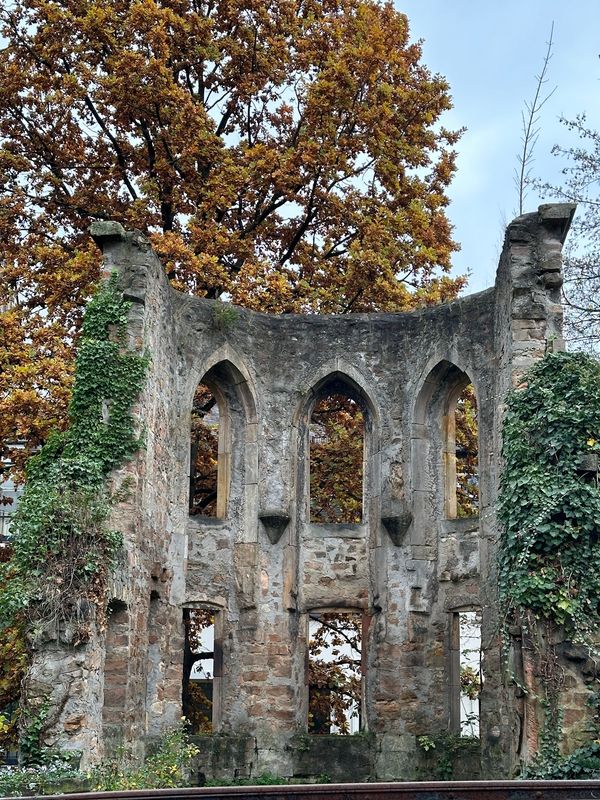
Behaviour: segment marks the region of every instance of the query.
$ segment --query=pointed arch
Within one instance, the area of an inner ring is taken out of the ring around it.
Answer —
[[[423,501],[425,496],[433,494],[443,499],[443,503],[435,502],[426,503],[430,507],[441,507],[442,516],[452,519],[458,516],[469,516],[469,513],[459,513],[462,507],[457,503],[458,491],[462,482],[465,486],[470,482],[473,499],[479,494],[477,462],[479,448],[476,413],[477,409],[477,392],[471,377],[453,362],[443,358],[431,368],[423,380],[416,397],[413,414],[412,447],[413,490],[416,501]],[[468,438],[473,451],[460,455],[457,436],[457,419],[459,423],[459,439]],[[457,460],[462,459],[470,462],[470,473],[457,471]],[[470,418],[464,411],[469,410]]]
[[[194,396],[195,388],[205,375],[219,365],[228,382],[237,389],[243,402],[247,423],[257,423],[257,406],[256,399],[257,395],[254,381],[244,361],[229,344],[224,344],[191,370],[187,386],[186,406],[190,407]]]
[[[249,484],[257,484],[257,455],[256,438],[257,416],[256,396],[250,374],[243,362],[227,344],[216,351],[191,372],[188,389],[189,407],[191,412],[190,483],[190,514],[205,516],[205,508],[210,510],[209,515],[221,520],[227,517],[232,485],[240,498],[247,493]],[[204,406],[212,416],[208,418],[194,406],[198,397],[207,401]],[[200,477],[204,483],[196,490]],[[202,443],[203,450],[198,449],[198,442]],[[201,472],[205,463],[209,467]]]
[[[455,361],[444,359],[440,359],[431,366],[426,367],[424,374],[419,383],[420,387],[416,394],[413,415],[413,424],[423,424],[426,420],[428,409],[433,397],[443,387],[450,391],[460,391],[466,386],[474,383],[466,367],[457,365]]]
[[[301,396],[301,401],[294,416],[294,423],[297,424],[309,414],[311,408],[323,387],[331,381],[337,381],[347,386],[347,388],[365,407],[374,430],[379,430],[381,423],[381,414],[380,405],[373,394],[369,391],[367,378],[358,369],[338,357],[322,364],[299,389]]]

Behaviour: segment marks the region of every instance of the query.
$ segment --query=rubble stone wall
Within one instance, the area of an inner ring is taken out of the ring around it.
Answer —
[[[560,253],[574,209],[571,205],[543,206],[509,225],[494,289],[413,313],[273,316],[240,309],[224,320],[220,304],[173,291],[147,240],[112,223],[94,225],[92,233],[104,252],[106,270],[118,270],[126,295],[132,302],[129,327],[131,345],[152,355],[148,381],[136,412],[147,443],[132,462],[113,476],[114,485],[131,482],[129,500],[118,509],[114,520],[126,537],[126,559],[111,589],[118,616],[103,639],[87,647],[101,691],[87,692],[80,729],[67,731],[65,718],[56,721],[55,740],[74,749],[85,742],[86,724],[96,731],[101,744],[90,760],[120,740],[137,750],[180,717],[185,607],[216,610],[222,661],[214,735],[202,739],[201,769],[207,777],[255,776],[267,771],[298,779],[326,773],[336,780],[398,780],[427,776],[428,758],[417,739],[456,729],[456,677],[451,644],[453,617],[460,609],[482,608],[483,687],[479,738],[459,777],[510,777],[520,753],[524,715],[512,688],[503,679],[495,580],[496,500],[499,477],[503,399],[525,369],[550,348],[561,348]],[[359,737],[309,736],[306,668],[309,612],[328,609],[358,610],[369,620],[365,662],[365,729]],[[355,525],[310,522],[308,495],[308,431],[311,409],[321,389],[338,380],[360,401],[366,421],[363,519]],[[223,519],[189,516],[190,418],[194,391],[206,376],[222,399],[229,439],[227,512]],[[447,421],[456,393],[472,381],[478,402],[480,508],[478,517],[449,518],[443,448]],[[39,663],[55,658],[47,645],[39,650]]]

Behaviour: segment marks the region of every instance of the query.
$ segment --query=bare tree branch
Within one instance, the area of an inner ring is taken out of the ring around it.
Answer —
[[[518,212],[519,216],[523,214],[524,202],[529,181],[531,165],[533,161],[533,153],[540,133],[539,122],[540,111],[556,90],[556,86],[542,99],[542,90],[548,79],[546,75],[552,54],[554,22],[552,22],[546,51],[541,72],[536,77],[536,89],[533,100],[525,103],[525,109],[522,113],[522,148],[517,158],[518,166],[515,172],[515,181],[518,192]]]

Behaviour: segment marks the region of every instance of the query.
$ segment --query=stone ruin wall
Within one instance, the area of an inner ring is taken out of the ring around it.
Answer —
[[[427,776],[428,761],[416,738],[456,728],[456,675],[451,648],[452,614],[463,608],[481,607],[484,686],[481,697],[480,740],[457,777],[510,777],[536,735],[539,710],[503,680],[495,583],[496,501],[500,463],[500,429],[505,393],[548,348],[561,348],[561,248],[573,214],[572,205],[547,205],[509,225],[494,289],[411,314],[267,315],[241,309],[224,325],[217,304],[173,291],[146,238],[112,223],[96,223],[91,231],[104,253],[106,272],[118,270],[130,306],[129,345],[152,354],[148,380],[135,412],[147,446],[112,479],[116,487],[127,478],[133,489],[114,517],[126,540],[124,562],[114,580],[108,630],[75,651],[53,638],[40,644],[29,681],[30,695],[51,691],[56,710],[46,743],[82,751],[85,766],[122,741],[140,756],[145,744],[180,719],[184,639],[183,608],[217,609],[216,637],[221,656],[216,682],[215,734],[201,739],[201,770],[209,777],[256,776],[268,771],[293,778],[313,777],[325,771],[334,780],[396,780]],[[308,509],[307,423],[318,392],[332,380],[341,380],[361,402],[366,419],[363,522],[351,525],[310,523]],[[365,661],[365,736],[307,736],[307,612],[346,608],[362,612],[369,623]],[[190,417],[194,390],[208,372],[226,407],[228,504],[226,518],[189,517]],[[470,379],[478,400],[480,516],[448,519],[444,483],[444,425],[454,396]],[[564,699],[576,726],[586,692],[578,676]]]

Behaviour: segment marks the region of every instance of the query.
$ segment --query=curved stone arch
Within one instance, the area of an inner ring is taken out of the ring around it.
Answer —
[[[191,408],[196,388],[209,371],[220,365],[225,365],[231,372],[232,383],[239,392],[245,410],[247,423],[256,424],[258,419],[256,398],[257,394],[253,378],[244,361],[230,345],[226,343],[212,353],[200,363],[191,369],[188,378],[185,396],[185,408]]]
[[[415,397],[412,417],[411,450],[413,504],[417,515],[429,517],[424,523],[424,528],[435,526],[431,516],[434,509],[439,517],[452,519],[456,517],[456,472],[454,415],[457,402],[462,392],[469,384],[473,385],[477,402],[479,398],[477,385],[471,374],[449,359],[437,359],[421,379],[419,389]],[[441,505],[436,499],[440,497],[444,499]]]
[[[366,376],[356,368],[341,358],[338,357],[320,365],[298,389],[301,399],[293,416],[293,424],[297,427],[310,411],[321,389],[326,384],[337,377],[342,382],[347,383],[348,387],[360,397],[367,409],[373,429],[373,435],[377,434],[381,426],[382,414],[380,405],[370,390],[366,388],[369,382]]]
[[[485,607],[478,588],[476,592],[452,594],[445,602],[443,607],[446,613],[466,611],[477,610],[479,609],[484,610]]]
[[[258,478],[258,449],[256,444],[258,419],[255,387],[250,372],[242,360],[229,344],[224,344],[190,371],[186,391],[186,407],[190,414],[196,387],[203,382],[210,388],[217,400],[220,412],[218,486],[218,518],[223,519],[229,516],[227,509],[231,494],[238,496],[246,510],[242,524],[249,531],[244,535],[254,540],[256,536],[256,502]]]
[[[415,400],[413,406],[412,418],[413,424],[422,422],[427,405],[434,393],[452,370],[459,372],[467,377],[466,386],[469,382],[473,385],[477,400],[479,400],[479,392],[476,374],[471,365],[464,362],[454,354],[448,354],[442,355],[436,354],[429,359],[425,367],[421,372],[416,384],[417,389],[414,394]]]

